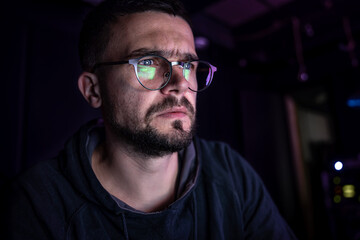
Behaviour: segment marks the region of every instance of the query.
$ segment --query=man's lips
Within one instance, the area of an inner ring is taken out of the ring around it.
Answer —
[[[188,110],[184,107],[172,107],[174,108],[167,109],[156,114],[156,116],[167,118],[182,118],[188,116]]]

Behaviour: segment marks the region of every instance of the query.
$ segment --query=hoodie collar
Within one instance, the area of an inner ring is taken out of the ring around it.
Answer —
[[[79,131],[66,145],[65,151],[64,168],[65,173],[71,180],[84,197],[93,202],[105,206],[108,210],[113,211],[117,214],[127,211],[142,213],[128,206],[120,200],[114,197],[104,189],[98,180],[91,166],[91,157],[94,150],[104,139],[104,130],[103,121],[101,120],[93,120],[82,127]],[[186,198],[195,186],[199,172],[199,162],[196,156],[195,148],[193,142],[187,148],[179,152],[180,166],[177,197],[177,200],[168,207],[173,208],[177,206],[180,202]]]

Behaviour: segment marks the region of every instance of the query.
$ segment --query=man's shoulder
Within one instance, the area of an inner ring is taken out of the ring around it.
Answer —
[[[206,140],[199,138],[195,138],[195,144],[198,158],[201,163],[203,171],[208,178],[221,179],[226,179],[233,178],[245,180],[247,178],[251,175],[256,178],[257,177],[255,172],[249,163],[244,159],[242,155],[228,144],[221,141],[212,141]]]
[[[218,161],[222,162],[223,161],[244,161],[244,160],[240,153],[232,147],[227,143],[221,141],[207,140],[197,137],[194,140],[197,151],[198,156],[201,158],[212,159],[218,162]]]
[[[204,139],[200,137],[196,137],[195,136],[194,141],[197,147],[206,150],[204,149],[214,152],[218,152],[222,153],[224,151],[234,151],[232,147],[229,144],[222,141],[214,140],[210,140]]]
[[[63,175],[59,166],[58,158],[52,158],[54,159],[44,160],[40,161],[35,164],[24,171],[18,174],[16,178],[14,179],[13,183],[20,185],[24,187],[30,187],[47,185],[52,182],[60,182],[60,178],[63,178]]]
[[[83,203],[83,201],[71,181],[70,181],[65,169],[61,165],[62,159],[58,157],[53,159],[41,161],[36,164],[17,176],[14,180],[9,183],[8,190],[9,198],[17,200],[13,204],[16,206],[25,205],[29,203],[33,204],[35,209],[39,209],[43,208],[48,210],[54,207],[59,209],[65,206],[72,206],[68,209],[72,211]]]

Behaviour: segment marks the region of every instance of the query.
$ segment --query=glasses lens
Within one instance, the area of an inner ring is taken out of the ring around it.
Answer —
[[[157,56],[146,56],[138,60],[137,67],[137,73],[138,79],[142,85],[146,88],[150,90],[155,90],[160,89],[168,83],[171,72],[171,66],[169,62],[165,59],[161,57]]]
[[[198,92],[203,90],[209,86],[212,80],[212,71],[211,67],[207,62],[199,61],[193,61],[186,65],[184,67],[184,77],[189,81],[191,90],[194,91]]]

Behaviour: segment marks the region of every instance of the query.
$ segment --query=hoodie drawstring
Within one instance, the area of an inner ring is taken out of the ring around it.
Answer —
[[[126,221],[125,215],[126,214],[122,213],[123,228],[123,229],[126,240],[129,240],[128,231]]]
[[[197,215],[198,217],[197,210],[197,205],[196,196],[196,192],[194,192],[192,196],[193,196],[192,199],[193,214],[194,220],[194,229],[193,234],[194,232],[193,239],[196,240],[197,238],[197,228],[198,230],[197,221]]]

